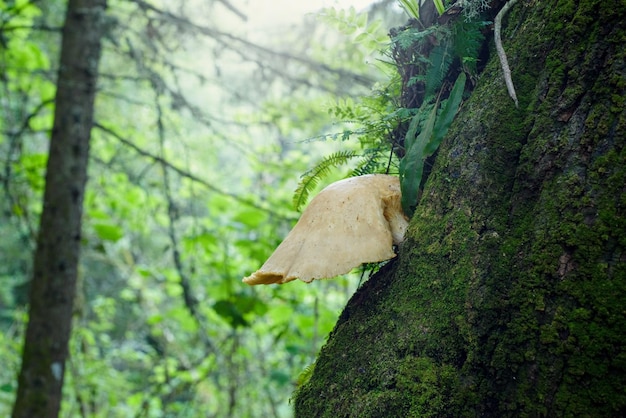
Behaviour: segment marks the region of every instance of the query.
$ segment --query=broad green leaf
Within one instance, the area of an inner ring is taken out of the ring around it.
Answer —
[[[215,249],[218,243],[218,238],[213,234],[206,232],[204,233],[200,233],[196,235],[185,237],[183,239],[187,248],[191,250],[196,246],[199,246],[206,251],[210,251]]]
[[[173,321],[185,332],[193,333],[197,332],[198,328],[197,323],[186,306],[178,306],[171,309],[167,312],[167,319]]]
[[[245,209],[237,213],[234,217],[234,221],[241,223],[253,229],[258,227],[261,224],[266,221],[267,217],[266,213],[257,209],[249,208],[251,209]]]
[[[45,171],[48,158],[47,154],[29,154],[23,156],[15,166],[15,171],[21,174],[27,179],[30,186],[33,190],[40,191],[44,189],[45,183]]]
[[[92,225],[95,231],[99,238],[105,241],[109,241],[116,242],[123,237],[124,233],[120,226],[108,223],[96,223]]]
[[[435,128],[433,133],[433,137],[426,152],[430,154],[434,153],[443,139],[456,115],[463,96],[466,81],[466,77],[465,73],[461,73],[457,78],[449,97],[446,102],[440,114],[437,119]]]
[[[439,105],[435,104],[429,114],[421,131],[417,137],[413,139],[417,130],[416,121],[420,115],[419,113],[413,118],[405,139],[407,146],[405,155],[400,162],[399,169],[402,194],[402,206],[405,213],[409,216],[413,214],[418,198],[425,160],[436,151],[447,132],[458,110],[462,97],[467,76],[462,72],[457,78],[449,97],[439,115],[438,111]]]
[[[242,314],[245,314],[253,312],[257,315],[262,315],[268,310],[268,306],[260,299],[253,295],[249,295],[240,293],[235,296],[234,303],[235,305]]]
[[[421,114],[418,112],[412,119],[409,126],[405,139],[405,149],[408,151],[413,145],[417,136],[418,126],[419,128],[419,123],[421,119]]]
[[[432,0],[435,5],[436,8],[439,15],[441,15],[445,12],[445,8],[442,0]]]
[[[419,6],[417,1],[415,0],[398,0],[403,9],[404,9],[409,16],[410,17],[415,19],[419,19]]]
[[[364,27],[367,25],[368,17],[368,13],[363,12],[365,13],[360,13],[357,18],[357,22],[356,23],[358,27]]]
[[[154,325],[163,322],[164,317],[162,314],[158,313],[151,316],[146,319],[146,323],[149,325]]]
[[[408,216],[412,216],[418,198],[425,158],[425,149],[432,136],[433,131],[437,114],[437,105],[435,105],[430,112],[428,117],[420,133],[408,149],[400,163],[399,169],[402,195],[401,201],[403,210]]]
[[[359,43],[363,42],[368,38],[369,34],[364,32],[355,37],[354,42]]]
[[[273,370],[270,374],[270,379],[275,382],[280,386],[284,386],[290,383],[291,379],[290,375],[280,370]]]
[[[217,314],[223,318],[234,328],[241,327],[239,326],[246,327],[250,325],[245,319],[242,314],[239,310],[236,304],[229,300],[218,300],[213,306],[213,308]]]

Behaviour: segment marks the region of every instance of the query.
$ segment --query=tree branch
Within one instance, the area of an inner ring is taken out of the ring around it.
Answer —
[[[216,0],[220,3],[225,6],[225,7],[244,21],[247,21],[247,16],[233,5],[232,3],[226,0]]]
[[[165,159],[161,156],[160,163],[163,174],[163,182],[166,200],[167,200],[168,230],[168,234],[172,247],[172,253],[174,265],[178,274],[183,294],[183,298],[184,304],[191,316],[196,322],[201,332],[199,334],[201,339],[209,350],[215,352],[214,345],[208,337],[208,333],[201,315],[198,310],[198,299],[194,296],[191,285],[191,281],[184,268],[180,252],[178,238],[175,229],[175,225],[178,211],[172,195],[169,176],[169,167]],[[156,96],[155,100],[157,111],[157,128],[161,155],[165,155],[165,135],[162,117],[162,110],[159,100],[160,93],[155,87],[155,92]]]
[[[251,49],[269,56],[282,58],[298,62],[307,66],[318,72],[322,72],[338,74],[343,78],[348,78],[354,82],[370,87],[375,80],[363,75],[353,73],[344,69],[334,68],[322,63],[318,63],[306,58],[292,55],[288,53],[277,51],[271,49],[254,43],[234,35],[207,27],[199,25],[187,19],[156,7],[142,0],[131,0],[143,9],[151,11],[157,14],[179,26],[187,29],[191,29],[197,32],[211,37],[222,42],[229,40]],[[237,51],[239,48],[233,46],[232,49]]]

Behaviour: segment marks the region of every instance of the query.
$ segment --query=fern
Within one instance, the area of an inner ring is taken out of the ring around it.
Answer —
[[[356,151],[339,151],[324,158],[313,168],[304,173],[301,177],[301,180],[294,194],[293,200],[293,204],[296,210],[299,210],[306,203],[311,192],[317,185],[324,176],[328,175],[331,169],[340,165],[344,164],[351,159],[357,156]]]
[[[318,18],[328,24],[334,27],[345,35],[352,37],[354,42],[361,44],[371,51],[376,51],[387,42],[387,36],[385,32],[382,28],[382,21],[368,19],[368,13],[364,12],[357,12],[353,6],[346,10],[337,10],[334,8],[327,8],[318,14]]]
[[[389,154],[391,151],[387,146],[386,149],[379,147],[378,148],[366,149],[366,155],[358,162],[356,167],[350,172],[350,177],[359,176],[376,173],[388,172]]]
[[[304,368],[297,378],[295,383],[297,388],[301,387],[309,381],[314,371],[315,367],[315,363],[312,363]]]
[[[393,42],[399,46],[403,50],[415,49],[414,46],[417,43],[422,43],[424,44],[428,42],[431,35],[435,34],[443,28],[440,26],[432,26],[422,30],[417,30],[414,28],[407,28],[395,34],[395,35],[392,39]]]
[[[483,40],[481,29],[486,23],[468,20],[455,22],[452,26],[436,25],[421,29],[411,24],[392,32],[391,64],[394,68],[387,85],[374,91],[372,95],[355,100],[346,99],[329,108],[330,114],[352,128],[338,132],[321,135],[315,139],[347,141],[357,136],[362,152],[361,156],[355,151],[340,151],[324,158],[302,176],[293,198],[293,204],[297,211],[302,208],[322,178],[329,175],[332,169],[346,163],[356,157],[360,158],[349,176],[357,176],[374,173],[389,172],[390,165],[399,171],[404,198],[402,203],[407,214],[411,214],[417,203],[425,158],[435,153],[460,105],[465,84],[465,73],[458,74],[458,63],[463,64],[463,71],[470,74],[475,73],[479,50]],[[358,14],[353,8],[345,11],[326,9],[320,17],[357,41],[376,39],[380,31],[379,23],[368,23],[367,15]],[[414,90],[421,91],[420,107],[412,109],[398,107],[398,101],[403,87],[409,87],[418,83]],[[427,1],[434,2],[439,13],[443,10],[444,2],[440,0],[407,0],[399,2],[419,14],[418,4]],[[400,160],[391,150],[404,143],[404,157]],[[397,66],[410,66],[411,72],[402,73],[396,72]],[[402,133],[407,121],[411,121],[408,132]],[[446,80],[452,81],[456,78],[452,92]],[[484,0],[467,0],[476,3]],[[378,41],[371,44],[382,44]]]
[[[484,40],[484,36],[481,29],[490,23],[483,21],[474,21],[460,20],[452,27],[453,45],[455,54],[472,74],[476,74],[476,65],[481,46]]]
[[[434,48],[430,54],[430,64],[424,80],[425,86],[425,97],[424,101],[429,102],[428,98],[432,97],[442,86],[443,81],[448,72],[453,61],[454,57],[449,50],[449,39],[445,37],[438,46]]]

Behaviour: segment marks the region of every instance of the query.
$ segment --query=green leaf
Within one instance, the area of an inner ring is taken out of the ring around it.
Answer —
[[[367,25],[368,17],[368,13],[361,13],[357,16],[356,25],[359,27],[364,27]]]
[[[259,225],[267,220],[267,213],[253,208],[245,209],[238,212],[233,219],[237,222],[241,223],[251,228],[257,228]]]
[[[245,314],[253,312],[258,315],[262,315],[267,312],[268,308],[267,304],[257,297],[253,295],[238,293],[235,297],[234,304],[241,313]]]
[[[402,193],[401,201],[404,212],[409,216],[413,214],[419,194],[419,188],[421,183],[425,160],[437,150],[457,112],[461,101],[466,81],[466,75],[462,72],[458,77],[440,115],[438,115],[439,106],[437,102],[432,108],[419,135],[415,139],[416,126],[421,117],[421,113],[416,114],[411,123],[405,139],[406,150],[405,155],[400,162],[399,170]]]
[[[442,0],[433,0],[433,4],[434,3],[436,8],[439,15],[441,15],[445,12],[445,8]]]
[[[280,386],[284,386],[291,382],[291,378],[288,374],[283,371],[279,370],[273,370],[270,374],[270,380],[274,381],[275,382]]]
[[[14,388],[12,384],[10,383],[6,383],[0,386],[0,392],[8,393],[12,393],[14,392]]]
[[[355,37],[354,42],[359,43],[363,42],[368,38],[369,34],[364,32]]]
[[[116,225],[108,223],[96,223],[92,225],[94,229],[99,238],[105,241],[109,241],[116,242],[123,237],[123,232],[122,228]]]
[[[465,73],[461,73],[457,78],[449,96],[440,114],[437,119],[433,137],[426,151],[430,154],[434,153],[443,139],[456,115],[463,96],[466,81],[466,77]]]
[[[406,150],[405,155],[400,163],[399,170],[402,193],[401,204],[406,215],[411,216],[417,203],[424,165],[424,161],[427,156],[425,153],[425,149],[432,135],[437,114],[437,105],[435,105],[430,112],[426,121],[419,135],[413,140],[409,135],[415,133],[410,127],[404,142],[411,144]],[[421,117],[419,113],[413,119]]]
[[[401,6],[409,16],[410,17],[415,19],[419,19],[419,7],[417,1],[411,0],[398,0]]]
[[[159,314],[155,314],[147,318],[146,323],[149,325],[155,325],[160,323],[163,322],[164,318],[164,317],[162,314],[158,313]]]
[[[411,120],[408,131],[405,137],[405,149],[408,150],[413,146],[416,138],[418,129],[422,116],[419,111]]]
[[[245,319],[235,303],[229,300],[218,300],[213,306],[213,308],[217,314],[223,318],[234,328],[236,328],[240,326],[245,327],[249,326],[249,324]]]

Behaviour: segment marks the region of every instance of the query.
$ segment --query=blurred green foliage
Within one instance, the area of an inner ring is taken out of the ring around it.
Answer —
[[[345,303],[357,285],[358,277],[254,288],[241,284],[241,278],[259,268],[292,226],[298,215],[291,203],[298,176],[324,155],[344,149],[347,144],[320,140],[358,133],[365,142],[373,130],[364,114],[369,104],[353,99],[365,95],[382,75],[373,64],[386,36],[381,22],[355,12],[324,11],[322,21],[308,19],[290,33],[263,33],[257,46],[209,19],[194,26],[183,8],[161,14],[157,1],[142,9],[136,2],[109,1],[111,30],[106,40],[100,76],[87,191],[85,198],[81,264],[70,357],[67,368],[62,415],[89,417],[290,417],[289,400],[301,372],[311,364]],[[0,103],[0,358],[0,416],[9,415],[15,393],[26,314],[31,263],[43,192],[64,2],[0,1],[0,64],[2,96]],[[354,155],[372,163],[371,150],[363,151],[363,144],[349,144]],[[338,120],[339,112],[352,112],[362,128]],[[344,27],[338,31],[325,25],[331,20]],[[180,21],[170,18],[180,12]]]

